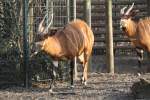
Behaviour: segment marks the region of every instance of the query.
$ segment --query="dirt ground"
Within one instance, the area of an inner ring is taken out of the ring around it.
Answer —
[[[139,82],[140,78],[144,78],[148,80],[150,80],[150,73],[147,72],[147,68],[150,68],[148,65],[149,65],[148,61],[144,61],[142,64],[142,69],[145,73],[140,76],[137,75],[138,68],[137,65],[137,57],[128,58],[127,60],[127,57],[121,57],[115,58],[115,75],[111,75],[107,73],[106,74],[106,70],[105,57],[102,57],[96,56],[92,58],[93,67],[90,70],[89,76],[88,83],[86,87],[82,85],[81,85],[80,81],[75,81],[75,86],[74,88],[70,88],[70,83],[68,82],[62,82],[58,81],[55,88],[53,89],[54,93],[52,94],[48,91],[48,87],[47,84],[42,84],[38,85],[41,87],[33,87],[29,89],[26,89],[22,87],[13,87],[2,89],[0,89],[0,100],[150,100],[150,98],[148,99],[135,99],[131,92],[131,89],[130,89],[134,82]],[[146,71],[143,70],[144,68]]]
[[[0,90],[0,100],[135,100],[132,94],[131,93],[130,87],[131,87],[133,83],[139,81],[139,79],[145,77],[143,78],[148,79],[150,74],[144,74],[140,76],[138,76],[135,74],[116,74],[112,76],[112,75],[104,73],[90,73],[89,77],[88,84],[86,87],[80,84],[79,80],[75,82],[75,86],[72,90],[69,86],[69,82],[57,82],[57,84],[53,91],[55,92],[52,94],[47,90],[49,89],[45,87],[37,88],[38,87],[34,88],[27,89],[20,87],[14,87],[3,89]],[[145,99],[135,99],[138,100],[147,100]]]

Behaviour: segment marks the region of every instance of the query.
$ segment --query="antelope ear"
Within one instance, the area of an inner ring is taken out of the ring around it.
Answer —
[[[130,16],[134,17],[138,12],[139,14],[139,10],[132,10],[130,14]]]

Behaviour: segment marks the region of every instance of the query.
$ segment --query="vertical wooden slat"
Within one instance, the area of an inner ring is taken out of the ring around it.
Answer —
[[[150,16],[150,0],[147,0],[147,6],[148,16]]]
[[[106,62],[108,70],[109,73],[114,74],[114,58],[113,43],[113,28],[112,24],[113,26],[112,21],[112,0],[106,0],[106,18],[107,16],[106,21],[106,28],[107,26],[106,31],[106,59],[107,57]]]
[[[84,18],[88,25],[91,27],[91,0],[85,0],[84,3],[85,1],[84,5],[85,9]]]
[[[84,15],[84,19],[91,28],[91,0],[84,0],[84,8],[85,10]],[[88,65],[89,66],[93,65],[92,64],[92,57],[90,57]],[[88,66],[88,68],[89,68],[89,67]]]

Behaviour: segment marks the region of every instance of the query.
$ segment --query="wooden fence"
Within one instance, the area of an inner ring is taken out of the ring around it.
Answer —
[[[147,2],[149,1],[147,0],[113,0],[113,9],[112,7],[113,13],[113,27],[114,45],[114,49],[128,49],[132,48],[127,37],[126,37],[120,29],[119,25],[120,15],[120,9],[125,6],[127,5],[131,5],[134,1],[135,5],[135,9],[139,9],[140,11],[140,12],[136,17],[137,19],[140,18],[147,16],[148,16],[148,8],[149,6]],[[106,25],[106,16],[105,11],[106,13],[105,4],[105,0],[92,0],[92,22],[92,28],[94,32],[95,38],[95,43],[94,48],[97,49],[104,49],[105,47],[105,43]],[[80,18],[82,15],[83,9],[84,11],[82,4],[82,0],[80,0],[79,2],[78,0],[77,16]],[[93,54],[97,54],[96,52]]]

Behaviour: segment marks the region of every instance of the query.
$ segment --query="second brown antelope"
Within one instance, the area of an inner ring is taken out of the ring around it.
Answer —
[[[57,31],[54,35],[50,36],[48,34],[47,30],[49,27],[51,23],[46,27],[45,28],[43,22],[44,24],[45,16],[41,22],[40,22],[38,30],[37,37],[36,45],[37,49],[43,50],[44,51],[48,54],[56,61],[64,59],[67,59],[73,61],[74,57],[77,57],[83,66],[83,75],[82,82],[86,85],[87,78],[88,62],[92,51],[94,40],[94,36],[92,31],[90,27],[83,21],[78,19],[70,22],[66,25],[65,25],[63,29]],[[73,85],[73,63],[71,63],[71,72],[70,74],[72,78],[71,81],[71,85]]]
[[[145,50],[149,52],[150,52],[150,17],[141,18],[140,20],[136,21],[132,18],[139,12],[139,10],[135,10],[133,9],[134,5],[134,2],[126,12],[125,11],[125,10],[127,7],[122,8],[120,12],[121,16],[120,25],[121,28],[129,38],[131,42],[136,49],[137,53],[139,56],[139,61],[138,59],[139,65],[140,68],[141,66],[141,62],[143,59],[143,50]]]

